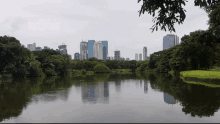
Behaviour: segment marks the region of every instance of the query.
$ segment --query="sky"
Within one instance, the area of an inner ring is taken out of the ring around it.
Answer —
[[[38,46],[42,47],[47,46],[54,49],[54,50],[59,48],[57,47],[63,43],[67,45],[67,52],[74,57],[74,53],[80,52],[80,41],[97,40],[95,41],[104,40],[108,41],[108,51],[109,56],[113,56],[115,50],[120,50],[121,54],[121,57],[135,59],[135,53],[141,53],[143,56],[143,47],[147,46],[147,56],[155,52],[163,50],[163,37],[170,33],[169,31],[160,30],[159,27],[157,32],[156,29],[153,33],[150,28],[155,24],[152,21],[153,16],[147,13],[140,16],[138,12],[141,8],[142,2],[138,3],[137,0],[30,0],[8,0],[1,3],[0,14],[0,36],[8,35],[14,37],[20,41],[20,43],[27,47],[27,44],[31,44],[35,42],[37,47]],[[178,38],[181,43],[181,37],[185,35],[189,35],[189,33],[198,30],[207,30],[208,28],[207,22],[209,18],[205,11],[197,6],[194,6],[194,0],[189,0],[183,8],[186,10],[186,17],[183,23],[179,25],[177,22],[174,26],[176,31],[171,33],[180,37]],[[156,12],[155,16],[157,16]]]

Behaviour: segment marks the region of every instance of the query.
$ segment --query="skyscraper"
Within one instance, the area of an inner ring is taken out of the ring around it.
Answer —
[[[120,51],[119,50],[115,50],[114,53],[114,60],[120,60]]]
[[[147,47],[143,47],[143,60],[146,60],[147,58]]]
[[[81,60],[84,60],[88,59],[88,43],[84,41],[83,40],[80,44],[80,52]]]
[[[135,60],[138,61],[138,54],[136,52],[135,56]]]
[[[143,60],[142,59],[142,54],[140,52],[139,57],[139,61]]]
[[[101,41],[97,41],[99,42],[95,42],[95,44],[93,46],[93,56],[98,59],[103,60],[103,46]]]
[[[108,50],[108,41],[102,41],[103,49],[103,60],[107,60]]]
[[[66,55],[67,53],[67,45],[61,45],[57,47],[59,48],[59,50],[62,55]]]
[[[179,37],[177,35],[171,34],[167,34],[167,35],[163,37],[163,50],[168,49],[174,46],[179,44]]]
[[[88,40],[88,58],[90,58],[94,57],[93,54],[93,46],[95,42],[95,40]]]
[[[79,54],[80,53],[75,53],[74,55],[74,59],[80,59]]]
[[[35,51],[36,47],[36,43],[32,43],[34,44],[27,44],[27,48],[31,51]]]

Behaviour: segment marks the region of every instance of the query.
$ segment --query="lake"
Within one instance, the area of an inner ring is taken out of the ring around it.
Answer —
[[[41,78],[5,80],[0,83],[0,123],[73,123],[81,122],[98,123],[113,123],[117,122],[126,123],[128,122],[133,123],[166,122],[168,123],[183,122],[203,123],[220,122],[220,114],[219,110],[220,104],[220,88],[213,88],[201,85],[184,83],[181,79],[173,77],[167,74],[140,74],[125,74],[121,75],[111,74],[97,74],[92,76],[73,78],[63,77]]]

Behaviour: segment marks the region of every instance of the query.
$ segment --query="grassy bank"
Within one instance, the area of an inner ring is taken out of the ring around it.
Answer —
[[[180,75],[184,77],[193,77],[197,78],[210,79],[220,79],[220,71],[212,71],[206,70],[208,71],[200,70],[193,70],[189,71],[184,71],[180,72]]]

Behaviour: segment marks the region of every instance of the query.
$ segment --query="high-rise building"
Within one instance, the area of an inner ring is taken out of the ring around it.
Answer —
[[[88,58],[90,58],[94,57],[93,54],[93,45],[95,44],[95,40],[88,40]]]
[[[126,61],[129,61],[131,59],[127,58],[126,57]]]
[[[108,50],[108,41],[102,41],[103,49],[103,60],[107,60]]]
[[[143,47],[143,60],[145,61],[147,58],[147,47]]]
[[[35,47],[35,51],[41,51],[43,49],[40,47]]]
[[[66,55],[67,53],[67,45],[59,45],[58,47],[60,52],[62,55]]]
[[[75,53],[74,55],[74,59],[80,59],[79,54],[80,53]]]
[[[99,41],[95,43],[93,47],[93,56],[98,59],[103,60],[103,46],[101,41]]]
[[[120,52],[121,51],[118,50],[114,51],[114,60],[120,60]]]
[[[32,43],[34,44],[27,44],[27,48],[31,51],[35,51],[36,45],[36,43]]]
[[[163,37],[163,50],[168,49],[179,44],[179,37],[177,35],[171,34],[167,34],[167,35]]]
[[[45,46],[44,45],[44,49],[51,49],[49,47]]]
[[[81,42],[80,43],[80,53],[81,59],[79,60],[84,60],[88,59],[88,43],[84,41],[83,41]]]
[[[139,57],[139,61],[142,61],[142,54],[140,52]]]
[[[138,61],[138,54],[136,52],[135,56],[135,60]]]

